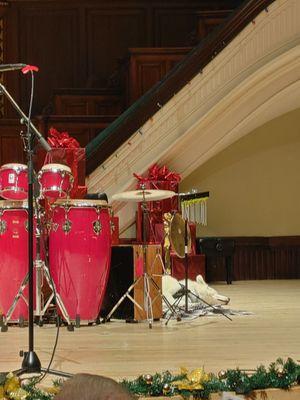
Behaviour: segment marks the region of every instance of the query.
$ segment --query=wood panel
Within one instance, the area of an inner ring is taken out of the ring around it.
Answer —
[[[61,87],[68,87],[81,86],[83,83],[80,71],[80,66],[79,47],[76,45],[79,41],[79,20],[78,11],[72,7],[62,8],[57,5],[45,7],[34,6],[20,9],[19,14],[22,32],[20,36],[20,46],[19,59],[26,63],[39,66],[40,70],[36,75],[35,94],[33,113],[41,113],[44,105],[48,102],[54,88]],[[21,101],[24,108],[28,103],[31,81],[25,77],[21,81]]]
[[[49,129],[52,127],[56,128],[59,131],[66,131],[79,142],[81,147],[85,147],[89,141],[90,141],[111,123],[116,117],[116,116],[71,116],[52,115],[50,116],[41,116],[37,118],[37,126],[41,133],[46,137]]]
[[[98,90],[94,89],[90,90],[86,89],[71,89],[73,88],[55,91],[53,102],[53,110],[50,112],[56,115],[108,115],[119,115],[124,109],[124,103],[123,96],[110,90]]]
[[[119,9],[91,9],[87,11],[86,19],[87,33],[88,53],[87,57],[88,65],[87,69],[88,76],[93,86],[101,87],[106,85],[108,78],[117,67],[117,62],[118,58],[126,53],[128,48],[134,44],[137,46],[143,46],[147,42],[146,33],[146,14],[145,9],[127,9],[121,8]]]
[[[154,285],[151,281],[151,277],[161,291],[162,285],[162,264],[160,260],[159,256],[161,256],[161,245],[148,245],[146,249],[146,271],[150,278],[149,282],[150,290],[149,292],[152,303],[153,318],[158,319],[162,317],[162,298],[158,294],[158,292]],[[144,280],[145,279],[141,278],[135,288],[134,293],[134,298],[137,303],[144,309],[142,310],[136,306],[134,308],[134,319],[139,321],[140,320],[147,320],[147,314],[144,306],[145,288]],[[143,261],[143,245],[133,245],[134,256],[135,274],[135,279],[138,275],[137,272],[139,268],[139,264],[141,265]]]
[[[162,46],[178,46],[189,44],[186,40],[193,31],[197,30],[198,10],[222,10],[225,4],[232,9],[242,2],[242,0],[158,0],[154,1],[138,0],[104,0],[99,4],[98,0],[81,1],[57,0],[47,1],[15,0],[6,8],[5,25],[4,62],[20,62],[36,64],[41,68],[37,77],[34,112],[39,114],[48,101],[53,90],[62,87],[102,87],[107,85],[111,76],[117,68],[119,59],[125,55],[129,47]],[[23,107],[27,106],[30,80],[15,74],[8,77],[9,86],[18,99],[20,94]]]
[[[240,237],[220,238],[224,241],[229,240],[234,242],[233,267],[233,280],[249,280],[272,279],[293,279],[300,278],[300,236],[294,237]],[[207,277],[208,281],[222,281],[226,280],[225,257],[216,251],[207,258]],[[197,239],[198,251],[199,253],[199,239]]]
[[[20,136],[20,131],[27,129],[21,126],[19,120],[14,119],[8,120],[0,120],[0,165],[8,163],[24,163],[26,158],[24,152],[23,144],[22,140]]]
[[[150,89],[164,77],[178,62],[182,60],[191,49],[188,46],[183,48],[131,48],[129,51],[127,63],[126,92],[128,104],[131,104]]]

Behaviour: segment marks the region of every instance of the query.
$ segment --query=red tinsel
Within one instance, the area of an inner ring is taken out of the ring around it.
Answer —
[[[55,128],[51,127],[49,130],[47,140],[50,145],[55,148],[71,148],[76,149],[74,148],[79,148],[80,146],[79,142],[74,138],[69,136],[70,135],[66,132],[60,132],[55,129]]]

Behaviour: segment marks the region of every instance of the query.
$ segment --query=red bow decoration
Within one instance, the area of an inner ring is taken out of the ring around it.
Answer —
[[[55,128],[51,127],[49,130],[47,140],[50,145],[55,148],[71,148],[76,149],[74,148],[79,148],[80,146],[79,142],[74,138],[69,136],[70,135],[66,132],[60,132],[55,129]]]
[[[134,177],[138,179],[138,180],[142,182],[153,181],[171,181],[180,182],[181,178],[180,174],[178,174],[174,172],[169,171],[169,170],[165,165],[161,167],[158,166],[158,164],[153,164],[148,170],[148,176],[144,177],[134,173]]]

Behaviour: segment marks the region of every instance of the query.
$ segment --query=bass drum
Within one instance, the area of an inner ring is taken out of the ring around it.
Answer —
[[[60,296],[71,320],[76,321],[76,325],[82,322],[96,322],[105,292],[109,274],[110,264],[111,245],[110,208],[104,200],[71,200],[67,201],[59,200],[52,205],[52,218],[49,236],[49,267],[57,292]]]
[[[28,219],[27,202],[17,201],[0,201],[0,283],[0,314],[6,317],[9,310],[28,271],[28,231],[27,233]],[[27,303],[28,293],[28,286],[23,290],[23,295],[18,301],[9,322],[19,322],[28,318],[28,307]]]

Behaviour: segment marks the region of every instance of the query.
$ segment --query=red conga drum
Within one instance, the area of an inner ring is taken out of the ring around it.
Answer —
[[[49,199],[54,200],[68,197],[73,186],[73,176],[69,167],[61,164],[47,164],[43,166],[38,175],[38,179],[40,184],[41,190],[41,194],[45,197]]]
[[[0,201],[0,314],[6,317],[8,312],[28,271],[28,219],[27,202],[17,201]],[[7,322],[14,322],[21,321],[28,318],[28,307],[24,297],[28,299],[28,287],[26,287],[21,298],[19,300],[9,321]]]
[[[12,200],[27,200],[28,185],[28,181],[27,166],[23,164],[12,163],[1,166],[0,171],[0,196],[5,199]]]
[[[52,214],[51,229],[49,235],[49,267],[56,289],[62,300],[69,316],[72,321],[96,322],[104,295],[108,279],[110,266],[111,240],[109,205],[103,200],[57,200],[52,206]]]

